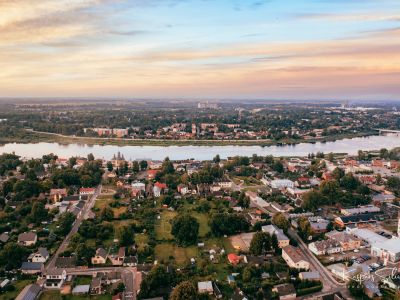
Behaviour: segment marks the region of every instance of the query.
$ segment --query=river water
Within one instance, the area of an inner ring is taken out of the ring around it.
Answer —
[[[347,153],[351,155],[357,154],[358,150],[378,150],[382,148],[391,149],[395,147],[400,147],[400,137],[394,136],[370,136],[370,137],[347,139],[323,143],[301,143],[296,145],[270,146],[263,147],[259,146],[234,146],[230,145],[224,146],[219,145],[213,146],[127,146],[105,145],[70,144],[48,143],[33,143],[29,144],[15,143],[9,143],[4,145],[0,145],[0,153],[9,153],[13,152],[18,155],[28,158],[38,158],[45,154],[54,153],[60,157],[67,158],[74,156],[86,156],[90,153],[93,153],[95,157],[110,160],[114,154],[119,152],[125,156],[125,159],[131,160],[138,159],[146,159],[161,160],[168,156],[172,160],[190,159],[205,160],[212,159],[215,155],[219,154],[221,158],[239,155],[244,156],[250,156],[254,154],[265,156],[267,155],[282,156],[305,156],[311,153],[322,152]]]

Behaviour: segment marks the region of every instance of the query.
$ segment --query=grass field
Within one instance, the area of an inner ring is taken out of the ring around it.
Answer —
[[[103,195],[98,198],[95,203],[95,208],[99,209],[100,212],[103,208],[107,207],[111,208],[114,214],[114,217],[117,218],[123,213],[124,213],[127,211],[127,207],[125,206],[118,207],[114,208],[110,207],[109,204],[114,202],[115,201],[112,197]]]
[[[206,236],[207,233],[210,232],[210,228],[208,224],[209,220],[208,215],[203,213],[199,213],[195,212],[197,213],[191,213],[189,214],[196,218],[199,223],[199,237],[203,237]]]
[[[173,211],[168,211],[166,210],[161,213],[161,218],[155,226],[156,239],[159,240],[170,240],[174,239],[171,233],[171,227],[172,227],[170,222],[177,214],[177,213]]]
[[[177,264],[181,266],[189,263],[191,258],[197,258],[199,254],[199,249],[195,246],[187,247],[185,248],[174,245],[170,243],[164,243],[158,244],[155,248],[155,255],[156,259],[160,262],[162,261],[166,262],[170,260],[170,256],[174,258]]]
[[[113,296],[109,295],[91,296],[87,295],[85,296],[81,296],[67,295],[62,297],[59,292],[60,291],[45,291],[38,300],[82,300],[86,299],[99,300],[111,300]]]
[[[138,247],[140,249],[142,248],[148,243],[149,239],[148,235],[144,234],[136,234],[135,237],[135,243]]]

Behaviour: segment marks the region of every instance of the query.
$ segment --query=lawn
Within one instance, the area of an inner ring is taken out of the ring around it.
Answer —
[[[144,234],[136,234],[135,237],[135,243],[139,249],[142,249],[144,246],[148,244],[149,239],[148,235]]]
[[[199,223],[199,237],[203,237],[206,236],[207,233],[210,232],[210,228],[208,224],[209,220],[209,218],[207,214],[194,212],[189,214],[196,218]]]
[[[16,287],[15,291],[5,292],[7,293],[1,294],[0,295],[0,300],[11,300],[15,299],[20,292],[21,292],[24,287],[34,282],[34,280],[20,280],[12,284]]]
[[[62,297],[59,292],[60,291],[45,291],[38,300],[82,300],[86,299],[101,300],[111,300],[113,296],[109,295],[89,296],[90,295],[82,296],[78,296],[70,295],[64,296]]]
[[[109,206],[109,204],[114,202],[115,201],[112,197],[106,196],[102,196],[98,198],[95,203],[95,208],[101,211],[103,208],[108,207],[112,209],[115,218],[119,218],[119,216],[127,211],[127,207],[125,206],[116,207],[114,208]]]
[[[155,256],[158,261],[162,261],[166,262],[170,260],[170,257],[173,257],[178,265],[182,266],[190,262],[190,258],[197,258],[199,254],[199,249],[195,246],[187,247],[185,248],[174,245],[170,243],[164,243],[158,244],[155,248]]]
[[[76,285],[86,285],[90,284],[92,280],[92,276],[77,276],[76,278],[75,276],[74,283]]]
[[[168,211],[166,210],[161,213],[161,218],[157,223],[155,226],[155,231],[157,240],[172,240],[173,238],[172,234],[171,233],[171,229],[172,227],[170,222],[177,214],[177,213],[173,211]]]

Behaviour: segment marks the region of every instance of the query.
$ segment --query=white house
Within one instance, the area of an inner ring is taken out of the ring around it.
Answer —
[[[286,179],[275,179],[277,180],[272,180],[270,183],[271,188],[276,189],[294,188],[295,185],[293,181]]]
[[[28,261],[41,263],[45,263],[48,259],[49,257],[49,253],[46,248],[44,248],[40,247],[36,253],[32,253],[28,258]]]
[[[55,268],[56,269],[49,269],[46,274],[45,288],[52,289],[60,289],[64,283],[67,277],[67,275],[66,270],[62,269],[59,269]]]
[[[131,185],[133,189],[144,191],[146,190],[146,186],[145,183],[139,182],[133,182]]]

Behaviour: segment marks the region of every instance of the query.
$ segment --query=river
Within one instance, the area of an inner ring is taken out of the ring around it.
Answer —
[[[30,158],[40,158],[42,155],[52,153],[64,158],[68,158],[72,156],[82,156],[86,157],[89,153],[93,153],[96,158],[100,158],[108,160],[112,158],[114,154],[119,152],[125,156],[125,159],[131,160],[138,159],[146,159],[161,160],[168,156],[172,160],[190,159],[191,158],[198,160],[208,160],[219,154],[221,158],[239,155],[244,156],[250,156],[254,154],[265,156],[267,155],[282,156],[306,156],[310,153],[324,152],[325,153],[347,153],[351,155],[357,154],[358,150],[378,150],[382,148],[391,149],[395,147],[400,147],[400,137],[394,136],[372,136],[359,138],[346,139],[323,143],[302,143],[294,145],[274,146],[235,146],[231,145],[223,146],[129,146],[103,145],[71,144],[47,143],[32,143],[28,144],[18,143],[11,143],[0,145],[0,153],[14,153],[23,157]]]

